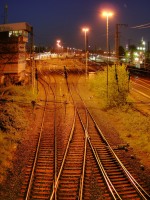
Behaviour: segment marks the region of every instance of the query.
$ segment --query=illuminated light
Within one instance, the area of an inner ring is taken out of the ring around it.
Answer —
[[[57,42],[56,46],[57,44],[57,47],[61,47],[60,42],[61,44],[61,40],[57,40],[56,42]]]
[[[84,32],[88,32],[89,30],[89,28],[82,28],[83,33]]]
[[[138,53],[136,52],[133,53],[135,54],[133,55],[138,56]]]
[[[103,17],[110,17],[114,15],[112,12],[108,11],[103,11],[102,14]]]
[[[135,58],[135,61],[139,61],[139,58]]]

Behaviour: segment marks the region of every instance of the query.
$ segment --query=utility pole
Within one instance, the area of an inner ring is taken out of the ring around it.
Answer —
[[[4,24],[7,24],[8,22],[8,6],[9,5],[5,4],[4,11]]]
[[[125,24],[116,24],[116,28],[115,31],[116,29],[115,36],[115,49],[117,61],[118,64],[119,58],[119,48],[120,44],[119,37],[119,27],[122,26],[126,27],[129,25]]]
[[[150,50],[150,42],[148,40],[148,53]]]
[[[30,58],[31,72],[31,81],[33,93],[34,95],[35,89],[35,67],[34,52],[34,48],[33,43],[34,45],[33,31],[33,27],[31,27],[30,40]]]
[[[87,45],[88,41],[88,34],[87,33],[89,32],[89,28],[86,27],[81,30],[84,32],[85,46],[85,59],[86,67],[85,71],[86,77],[87,79],[88,69],[88,49],[87,51],[88,46],[87,48],[88,44]]]

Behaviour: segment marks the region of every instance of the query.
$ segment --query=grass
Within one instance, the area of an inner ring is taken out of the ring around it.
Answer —
[[[150,116],[147,116],[147,117],[143,115],[139,112],[133,109],[132,106],[127,105],[121,108],[117,108],[109,110],[108,113],[110,120],[111,120],[118,131],[120,136],[124,141],[130,145],[130,147],[134,149],[134,152],[139,159],[140,159],[142,164],[148,167],[150,166],[150,126],[149,124],[150,120]]]
[[[108,88],[107,85],[107,74],[106,70],[103,71],[96,74],[97,75],[90,79],[89,80],[89,89],[94,92],[94,95],[101,100],[101,108],[107,109],[106,108],[114,107],[126,104],[127,100],[128,92],[128,73],[123,65],[118,67],[114,66],[108,68]]]
[[[0,144],[1,148],[0,155],[0,182],[2,182],[3,181],[5,176],[8,169],[12,168],[12,162],[13,156],[18,144],[19,144],[26,129],[28,125],[28,120],[26,116],[25,110],[22,108],[27,107],[31,108],[31,101],[36,99],[36,96],[33,95],[32,92],[31,88],[28,86],[11,86],[9,87],[0,89]]]
[[[94,76],[90,77],[87,81],[86,85],[87,85],[93,99],[86,100],[86,102],[91,101],[96,105],[97,109],[100,109],[106,111],[111,122],[118,131],[120,136],[125,142],[125,143],[129,143],[130,147],[134,149],[134,151],[141,160],[142,164],[149,166],[150,162],[150,116],[145,116],[134,108],[131,102],[130,96],[128,96],[128,74],[123,66],[118,68],[118,83],[116,82],[115,77],[115,66],[109,69],[109,82],[108,92],[109,96],[107,100],[106,79],[106,71],[100,72]],[[118,87],[119,85],[120,92],[118,92]],[[130,102],[130,104],[127,103]]]
[[[22,102],[25,103],[30,103],[31,101],[36,99],[36,95],[33,95],[32,90],[30,86],[17,86],[13,85],[5,88],[1,88],[0,91],[1,100],[3,100],[3,99],[7,101],[14,101],[18,103]]]

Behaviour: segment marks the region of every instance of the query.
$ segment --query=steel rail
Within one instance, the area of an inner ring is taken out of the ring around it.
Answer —
[[[82,124],[82,125],[86,132],[88,141],[92,150],[93,154],[94,155],[100,170],[105,180],[109,190],[114,200],[117,200],[117,198],[115,197],[115,193],[120,200],[121,200],[121,198],[118,193],[114,187],[107,174],[101,162],[96,150],[94,148],[90,140],[90,137],[88,133],[88,129],[87,131],[83,123]],[[88,111],[87,108],[85,104],[80,95],[76,89],[75,85],[74,87],[75,89],[80,98],[84,105],[84,107],[88,113]]]
[[[84,108],[86,111],[87,123],[85,128],[85,126],[82,120],[78,110],[79,110],[77,106],[77,104],[76,104],[78,116],[79,116],[81,123],[85,133],[86,142],[88,141],[90,145],[91,149],[96,160],[100,170],[101,171],[103,176],[105,180],[109,190],[114,200],[120,199],[121,200],[121,197],[120,196],[114,187],[107,174],[106,171],[105,171],[103,166],[98,155],[91,142],[90,139],[88,132],[88,111],[84,103]],[[83,186],[84,180],[84,176],[82,179],[81,189],[80,187],[79,194],[79,198],[77,199],[82,199]],[[83,100],[81,98],[80,94],[79,96],[83,103]],[[85,164],[84,162],[84,166],[83,170],[85,168]],[[116,194],[118,198],[115,197],[115,193]],[[74,85],[73,83],[74,88],[77,88]],[[71,89],[70,90],[71,92]],[[87,146],[87,143],[86,144]]]
[[[60,177],[62,172],[63,168],[66,158],[69,148],[71,140],[72,140],[73,133],[74,131],[76,118],[77,108],[73,98],[72,92],[70,88],[69,86],[68,88],[68,83],[66,79],[68,90],[70,92],[72,99],[74,103],[75,112],[73,125],[72,128],[70,136],[66,149],[63,159],[60,169],[56,182],[54,186],[54,188],[51,195],[50,200],[52,200],[54,196],[54,195],[57,191],[58,186]],[[85,134],[84,151],[83,162],[82,169],[82,173],[80,179],[79,190],[78,199],[82,200],[83,196],[83,188],[84,184],[85,168],[86,159],[87,143],[87,135],[85,130]],[[87,109],[86,112],[87,120],[86,129],[88,128],[88,120]],[[80,117],[79,118],[81,122],[82,123],[83,123]]]
[[[86,128],[84,128],[85,137],[84,150],[84,155],[82,168],[82,172],[80,180],[80,184],[79,191],[78,200],[82,200],[83,196],[83,188],[84,184],[85,170],[86,162],[87,148],[88,130],[87,132],[88,128],[88,115],[86,110],[86,117],[87,115],[86,123],[87,121]],[[77,111],[80,121],[82,125],[83,128],[83,123],[81,118],[80,117],[78,110],[77,108]]]
[[[45,87],[43,87],[45,92],[46,97],[44,107],[42,118],[42,120],[39,136],[37,145],[36,149],[36,153],[34,159],[33,165],[30,177],[27,191],[26,195],[25,200],[28,200],[30,197],[33,181],[34,177],[35,169],[36,165],[39,152],[39,150],[41,139],[42,134],[43,130],[44,123],[46,110],[46,105],[48,101],[48,93],[46,91]],[[47,81],[41,78],[40,78],[48,87],[49,88],[50,88],[52,92],[54,97],[54,102],[53,100],[54,104],[54,133],[55,131],[54,138],[54,142],[56,147],[53,147],[57,149],[56,140],[55,135],[56,137],[56,112],[55,114],[56,110],[56,102],[55,104],[56,100],[55,93],[53,89]],[[55,168],[57,168],[56,161],[56,154],[55,157]],[[39,82],[43,85],[43,84],[40,80]],[[57,152],[56,150],[53,151]],[[41,73],[42,75],[42,72]]]
[[[53,190],[49,199],[52,200],[57,191],[59,183],[59,180],[63,169],[66,158],[69,148],[70,144],[72,140],[73,135],[75,127],[76,117],[76,109],[75,109],[73,122],[71,130],[70,135],[66,148],[63,158],[60,169],[58,175],[54,184],[54,186]]]
[[[105,180],[111,194],[114,200],[121,199],[119,200],[123,200],[122,199],[119,194],[116,190],[114,186],[108,176],[107,173],[104,168],[100,159],[96,150],[96,148],[95,150],[90,140],[90,138],[88,138],[88,141],[95,157],[98,164],[99,168],[100,169]],[[117,197],[115,195],[116,193]]]
[[[115,158],[118,162],[121,167],[126,175],[127,175],[128,179],[134,187],[139,194],[144,200],[149,200],[146,198],[149,198],[150,200],[150,196],[142,187],[134,178],[126,168],[115,153],[109,144],[104,135],[98,126],[96,122],[91,114],[89,110],[85,104],[85,103],[81,97],[78,91],[77,92],[77,88],[75,86],[76,91],[80,97],[80,98],[88,112],[92,119],[95,124],[95,126],[103,140],[106,144],[111,152],[114,156]],[[88,136],[88,141],[90,141],[89,137]],[[100,162],[100,159],[99,160]]]
[[[42,121],[39,135],[38,142],[36,150],[36,152],[34,160],[32,169],[30,177],[30,179],[27,190],[25,198],[25,200],[28,200],[31,192],[31,189],[33,181],[35,169],[38,155],[39,151],[40,144],[41,138],[42,133],[44,124],[45,114],[46,109],[47,95],[45,88],[44,88],[46,96],[44,108],[42,117]]]
[[[83,196],[84,179],[85,175],[85,171],[86,159],[87,149],[87,145],[88,131],[87,133],[88,127],[88,114],[86,109],[85,108],[86,114],[86,127],[87,128],[83,127],[83,122],[79,114],[77,107],[77,105],[73,97],[72,91],[70,87],[69,88],[69,84],[67,84],[68,88],[68,89],[70,93],[76,109],[78,115],[84,131],[85,136],[84,151],[83,162],[82,169],[82,173],[80,179],[79,192],[78,196],[78,200],[82,200]]]
[[[63,169],[67,154],[68,154],[69,146],[70,148],[70,143],[72,139],[75,127],[76,117],[77,110],[76,105],[74,101],[73,96],[72,99],[74,103],[74,107],[75,111],[74,118],[71,131],[67,146],[65,152],[61,166],[55,183],[54,186],[52,193],[50,197],[50,200],[51,200],[55,197],[54,196],[57,192],[57,191],[59,184],[59,180]],[[86,154],[87,144],[87,135],[85,132],[84,152],[84,155],[82,169],[82,174],[81,174],[79,190],[78,199],[82,200],[83,192],[84,179],[85,171]],[[67,84],[68,90],[70,93],[72,97],[72,93],[71,90],[68,86],[68,82]],[[88,116],[87,118],[87,122],[86,129],[88,126]],[[82,122],[80,118],[81,124]],[[86,113],[87,115],[87,110]]]
[[[57,179],[57,138],[56,123],[56,81],[54,77],[53,76],[55,83],[54,91],[50,85],[50,87],[54,96],[54,183],[53,188],[55,184]],[[57,200],[57,196],[55,192],[55,200]]]
[[[89,137],[88,131],[85,127],[80,116],[79,111],[78,113],[79,117],[82,123],[81,123],[83,127],[84,131],[85,129],[86,137],[89,143],[94,156],[95,156],[95,158],[99,167],[100,171],[101,171],[103,176],[105,180],[109,190],[114,200],[117,200],[119,198],[121,200],[121,197],[120,196],[114,187],[107,174],[101,162],[97,152],[96,149],[95,150],[90,140],[90,135]],[[115,197],[115,193],[116,194],[118,198]]]
[[[143,194],[144,193],[149,199],[150,197],[150,196],[142,187],[134,178],[126,168],[118,157],[113,150],[106,139],[104,135],[98,126],[96,122],[88,109],[87,107],[87,109],[88,111],[95,124],[96,127],[99,133],[100,134],[104,141],[107,145],[112,154],[113,154],[115,158],[118,162],[127,176],[130,181],[140,195],[144,200],[148,200],[147,199]]]

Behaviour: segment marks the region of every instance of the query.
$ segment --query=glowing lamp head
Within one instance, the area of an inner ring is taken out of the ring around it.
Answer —
[[[84,32],[88,32],[89,30],[89,28],[82,28],[83,33]]]
[[[57,40],[57,44],[56,42],[57,47],[61,47],[60,43],[62,42],[59,40]]]
[[[103,11],[102,14],[103,17],[112,17],[113,15],[113,13],[109,11]]]

